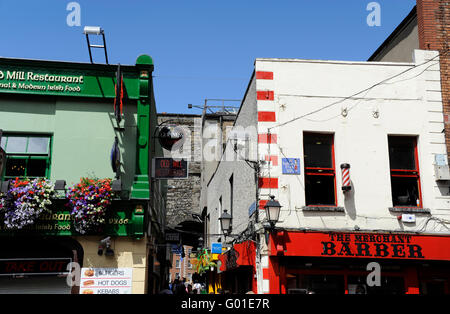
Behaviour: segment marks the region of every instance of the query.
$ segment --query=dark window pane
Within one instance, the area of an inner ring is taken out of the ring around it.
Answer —
[[[414,170],[416,169],[415,152],[415,145],[416,139],[411,137],[389,137],[389,147],[390,169],[399,169]]]
[[[299,274],[297,277],[296,288],[300,290],[299,293],[302,293],[304,290],[306,293],[323,294],[345,294],[345,283],[343,275],[327,275],[329,274],[321,275],[309,275]],[[298,292],[294,290],[289,292]]]
[[[332,135],[318,134],[312,134],[304,133],[304,157],[305,167],[333,168],[332,159],[332,147],[333,137]]]
[[[47,161],[44,159],[30,159],[28,163],[27,174],[28,177],[45,177],[46,173],[46,165]]]
[[[305,188],[306,205],[326,205],[335,206],[335,189],[334,178],[333,176],[315,175],[306,175],[305,178],[306,181]]]
[[[26,160],[24,159],[14,159],[8,158],[6,162],[6,165],[5,176],[12,177],[21,177],[25,176],[26,164]]]
[[[413,206],[415,207],[419,205],[418,180],[417,178],[409,177],[391,177],[392,190],[393,204],[395,206]]]
[[[367,294],[390,295],[403,295],[405,292],[405,288],[404,281],[402,277],[389,277],[381,276],[381,285],[372,287],[367,285],[365,276],[348,276],[348,288],[349,294]]]

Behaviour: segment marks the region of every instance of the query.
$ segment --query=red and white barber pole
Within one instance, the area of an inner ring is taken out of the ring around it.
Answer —
[[[342,164],[341,163],[342,179],[342,190],[345,192],[351,190],[350,175],[350,165],[346,163]]]

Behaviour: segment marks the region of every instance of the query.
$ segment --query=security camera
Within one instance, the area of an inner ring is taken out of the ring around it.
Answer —
[[[111,249],[111,238],[108,236],[100,241],[98,248],[98,255],[103,255],[103,250],[106,248],[105,256],[114,256],[114,250]]]

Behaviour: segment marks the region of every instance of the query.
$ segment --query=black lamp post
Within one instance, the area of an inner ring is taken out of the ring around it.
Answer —
[[[271,199],[268,201],[264,207],[267,219],[270,225],[270,227],[268,231],[266,228],[265,238],[266,236],[266,244],[268,243],[269,235],[269,234],[274,228],[279,219],[280,210],[282,206],[280,204],[276,199],[275,201],[275,196],[270,196]]]
[[[274,196],[270,196],[271,200],[268,201],[264,207],[267,219],[270,224],[272,229],[273,229],[276,223],[278,222],[279,218],[280,210],[282,206],[280,204],[275,198]]]
[[[223,213],[219,218],[221,228],[225,236],[229,235],[231,232],[231,226],[232,216],[226,212],[228,211],[226,210],[225,209]]]

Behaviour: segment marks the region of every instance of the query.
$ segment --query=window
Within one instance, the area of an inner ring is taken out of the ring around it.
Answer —
[[[417,141],[416,137],[408,136],[388,136],[389,150],[390,169],[391,183],[391,187],[393,203],[393,207],[422,207],[420,176],[417,153]]]
[[[181,268],[180,263],[180,259],[177,259],[176,262],[176,268],[179,268],[177,269]]]
[[[306,206],[337,206],[335,187],[336,187],[335,176],[334,147],[334,138],[333,134],[305,133],[303,139],[304,147],[305,179],[305,190]]]
[[[1,176],[4,180],[13,179],[17,177],[26,177],[30,178],[45,177],[49,177],[50,173],[51,140],[51,136],[33,135],[35,136],[12,135],[4,135],[1,139],[1,147],[6,151],[6,161],[4,169]]]

